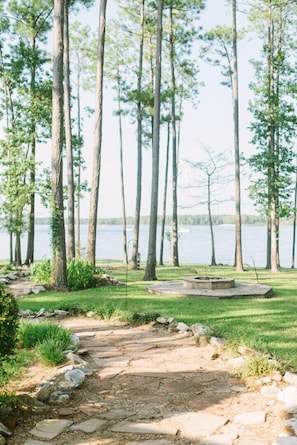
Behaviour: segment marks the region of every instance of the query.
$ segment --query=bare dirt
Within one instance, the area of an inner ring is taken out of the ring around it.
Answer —
[[[198,347],[192,335],[169,332],[167,327],[154,323],[137,327],[80,317],[70,317],[59,320],[59,323],[70,329],[80,337],[81,343],[80,347],[86,349],[86,353],[83,357],[94,369],[93,375],[88,377],[82,387],[76,390],[71,403],[64,407],[52,406],[49,412],[42,416],[24,416],[15,420],[16,425],[10,425],[13,430],[13,435],[7,439],[7,445],[24,445],[27,439],[33,439],[30,431],[39,420],[46,418],[69,418],[76,424],[95,417],[105,419],[109,422],[109,428],[89,434],[79,431],[68,431],[47,442],[56,445],[129,445],[142,444],[148,441],[147,445],[168,445],[211,444],[246,445],[250,444],[269,445],[284,431],[280,402],[266,398],[260,393],[259,388],[250,388],[239,378],[230,363],[231,355],[226,351],[218,351],[209,346]],[[226,421],[223,427],[213,433],[215,437],[234,437],[231,442],[205,442],[179,433],[175,436],[130,433],[113,431],[112,425],[124,420],[147,423],[166,418],[174,413],[187,413],[185,412],[211,414],[224,417]],[[34,396],[38,385],[56,374],[58,368],[50,368],[37,363],[28,368],[25,377],[10,385],[9,390]],[[235,415],[253,412],[265,412],[265,422],[245,425],[233,422]]]

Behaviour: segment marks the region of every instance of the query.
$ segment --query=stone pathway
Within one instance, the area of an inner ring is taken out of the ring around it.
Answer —
[[[189,332],[171,333],[163,325],[153,326],[129,327],[119,324],[109,324],[98,320],[82,318],[67,318],[61,322],[78,335],[85,353],[84,358],[95,371],[75,393],[73,400],[65,407],[54,407],[47,416],[25,419],[6,440],[6,445],[187,445],[191,444],[210,445],[297,445],[297,436],[289,436],[284,427],[283,404],[272,390],[261,393],[259,389],[252,390],[245,387],[242,381],[235,377],[235,371],[232,367],[232,359],[226,352],[219,352],[211,346],[198,347]],[[281,389],[288,386],[282,382],[271,382],[268,387]]]

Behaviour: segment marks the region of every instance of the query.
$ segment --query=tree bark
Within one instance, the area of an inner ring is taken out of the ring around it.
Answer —
[[[236,237],[235,260],[236,272],[242,272],[243,270],[241,224],[241,201],[240,178],[240,157],[239,134],[239,110],[238,87],[238,72],[237,49],[237,33],[236,10],[236,0],[233,0],[232,4],[233,16],[233,91],[233,109],[234,131],[235,168],[235,194],[236,216],[236,223],[235,227]]]
[[[98,205],[100,179],[101,161],[102,131],[102,120],[103,98],[103,75],[104,57],[105,35],[105,26],[106,8],[107,0],[100,0],[99,25],[98,44],[97,65],[96,88],[95,122],[94,140],[93,165],[89,217],[88,237],[87,256],[88,262],[95,266],[96,258],[97,223]]]
[[[52,220],[51,224],[52,234],[53,258],[53,271],[54,287],[56,291],[61,291],[68,290],[67,279],[65,234],[63,192],[63,173],[62,169],[63,147],[63,32],[64,10],[64,0],[55,0],[54,5],[54,33],[53,40],[54,44],[53,55],[53,81],[52,104]]]
[[[68,231],[68,246],[67,250],[69,261],[75,257],[75,210],[74,187],[73,155],[71,127],[71,99],[69,57],[69,34],[68,11],[68,0],[65,0],[64,7],[64,52],[63,56],[64,72],[64,108],[65,130],[65,139],[67,163],[68,209],[67,225]]]
[[[157,0],[157,29],[156,52],[154,104],[154,115],[153,136],[152,159],[152,173],[151,196],[150,218],[149,229],[148,251],[146,267],[144,279],[145,281],[157,279],[156,272],[156,244],[157,226],[158,206],[159,172],[159,161],[160,129],[160,101],[161,79],[161,65],[162,43],[162,30],[163,8],[163,0]]]
[[[177,188],[178,170],[177,147],[176,124],[176,117],[175,94],[176,85],[175,78],[175,50],[174,46],[173,23],[173,17],[172,4],[170,7],[170,57],[171,79],[171,121],[172,143],[172,262],[173,266],[178,267],[179,265],[178,242],[178,228],[177,199]]]
[[[140,217],[141,209],[142,187],[142,104],[140,96],[142,85],[143,56],[144,38],[144,12],[145,0],[142,0],[141,4],[140,19],[140,23],[141,31],[140,35],[139,56],[138,66],[137,85],[137,89],[139,97],[137,104],[137,167],[136,192],[135,215],[134,221],[133,240],[132,252],[131,261],[131,269],[137,269],[137,258],[139,247],[139,239]]]

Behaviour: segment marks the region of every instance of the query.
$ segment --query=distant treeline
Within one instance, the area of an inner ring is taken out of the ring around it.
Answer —
[[[178,219],[180,225],[209,225],[208,215],[180,215]],[[259,215],[251,215],[243,214],[241,219],[243,225],[261,225],[266,224],[266,217]],[[235,215],[212,215],[212,221],[214,225],[229,224],[235,224]],[[122,225],[122,218],[113,217],[111,218],[98,218],[98,225]],[[36,224],[49,224],[49,218],[36,218]],[[149,216],[141,216],[141,225],[149,225]],[[127,217],[127,225],[133,226],[134,222],[134,217]],[[291,224],[293,220],[289,219],[282,219],[280,224]],[[171,225],[172,221],[170,215],[166,219],[166,225]],[[81,219],[81,224],[88,224],[88,219],[86,218]],[[161,223],[161,215],[158,222]]]

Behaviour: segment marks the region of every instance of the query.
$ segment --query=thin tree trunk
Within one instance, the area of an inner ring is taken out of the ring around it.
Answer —
[[[238,74],[237,51],[237,34],[236,11],[236,0],[233,0],[232,4],[233,16],[233,90],[233,109],[234,131],[235,168],[235,194],[236,216],[236,224],[235,228],[236,236],[235,263],[237,272],[243,272],[242,247],[241,224],[241,202],[240,179],[240,158],[239,135],[239,110],[238,87]]]
[[[144,12],[145,0],[142,0],[141,4],[140,17],[140,24],[141,32],[140,36],[139,55],[138,67],[137,82],[137,90],[139,95],[139,99],[137,103],[137,164],[136,195],[135,216],[134,220],[133,241],[131,261],[131,269],[137,269],[137,260],[139,245],[139,237],[140,219],[141,209],[142,187],[142,117],[142,104],[140,96],[142,85],[143,56],[144,38]]]
[[[162,42],[162,29],[163,7],[163,0],[157,0],[157,28],[156,49],[155,80],[154,103],[154,115],[153,136],[152,159],[152,173],[151,196],[150,218],[149,229],[148,251],[146,267],[144,279],[145,281],[157,279],[156,274],[156,244],[157,226],[158,206],[159,172],[159,161],[160,127],[160,107],[161,75],[161,64]]]
[[[53,55],[53,79],[52,102],[52,198],[52,236],[53,258],[53,269],[54,287],[56,291],[68,290],[66,264],[66,252],[63,195],[63,171],[62,167],[63,149],[63,42],[64,0],[55,0],[54,5],[54,33],[53,40],[54,44]]]
[[[80,101],[80,74],[78,69],[77,78],[77,138],[78,142],[77,153],[77,180],[76,184],[77,188],[76,197],[76,257],[80,259],[81,253],[81,248],[80,225],[80,210],[81,188],[81,113],[80,106],[81,108]]]
[[[30,146],[31,154],[31,161],[32,163],[30,169],[30,181],[32,188],[29,199],[30,201],[29,207],[28,224],[27,250],[25,264],[30,265],[34,260],[34,250],[35,228],[35,179],[36,175],[35,170],[36,146],[36,120],[32,112],[31,131],[31,142]],[[34,107],[35,98],[35,94],[36,72],[35,62],[33,62],[31,69],[30,92],[32,108]],[[33,55],[36,48],[36,44],[35,37],[32,38],[31,48]]]
[[[297,200],[297,174],[296,172],[295,179],[294,200],[294,205],[293,222],[293,226],[292,245],[292,251],[291,266],[292,270],[295,266],[295,253],[296,235],[296,218]]]
[[[121,99],[121,94],[119,82],[119,72],[117,75],[118,82],[117,83],[117,91],[118,111],[119,133],[120,155],[120,169],[121,187],[122,209],[123,236],[123,243],[124,263],[128,264],[127,236],[126,210],[125,197],[125,188],[124,173],[123,150],[122,120]]]
[[[71,96],[70,85],[69,38],[68,8],[68,0],[65,0],[64,7],[64,52],[63,56],[64,72],[64,108],[65,130],[65,140],[67,164],[68,208],[68,219],[67,223],[68,231],[68,259],[70,260],[75,257],[75,210],[74,187],[73,157],[71,126]]]
[[[97,63],[96,92],[95,119],[94,142],[93,165],[90,204],[89,218],[88,239],[87,259],[89,263],[95,266],[96,258],[97,221],[99,190],[100,180],[101,160],[102,128],[103,91],[103,75],[104,57],[105,35],[105,26],[106,8],[107,0],[100,0],[99,25],[98,46]]]
[[[178,267],[179,265],[178,242],[178,226],[177,203],[177,187],[178,171],[177,148],[176,125],[176,117],[175,94],[175,90],[176,86],[175,81],[175,50],[174,46],[173,23],[173,17],[172,4],[170,7],[170,56],[171,78],[171,120],[172,142],[172,262],[173,266]]]
[[[166,149],[165,170],[164,187],[163,208],[161,224],[160,243],[160,250],[159,265],[164,265],[163,256],[164,249],[165,233],[166,215],[167,197],[168,181],[169,159],[170,137],[170,123],[168,120],[167,127],[167,140]]]
[[[211,184],[210,175],[208,175],[208,182],[207,189],[208,197],[207,201],[208,213],[209,225],[210,229],[211,241],[211,266],[215,266],[216,264],[215,251],[215,245],[214,234],[212,218],[211,207]]]

